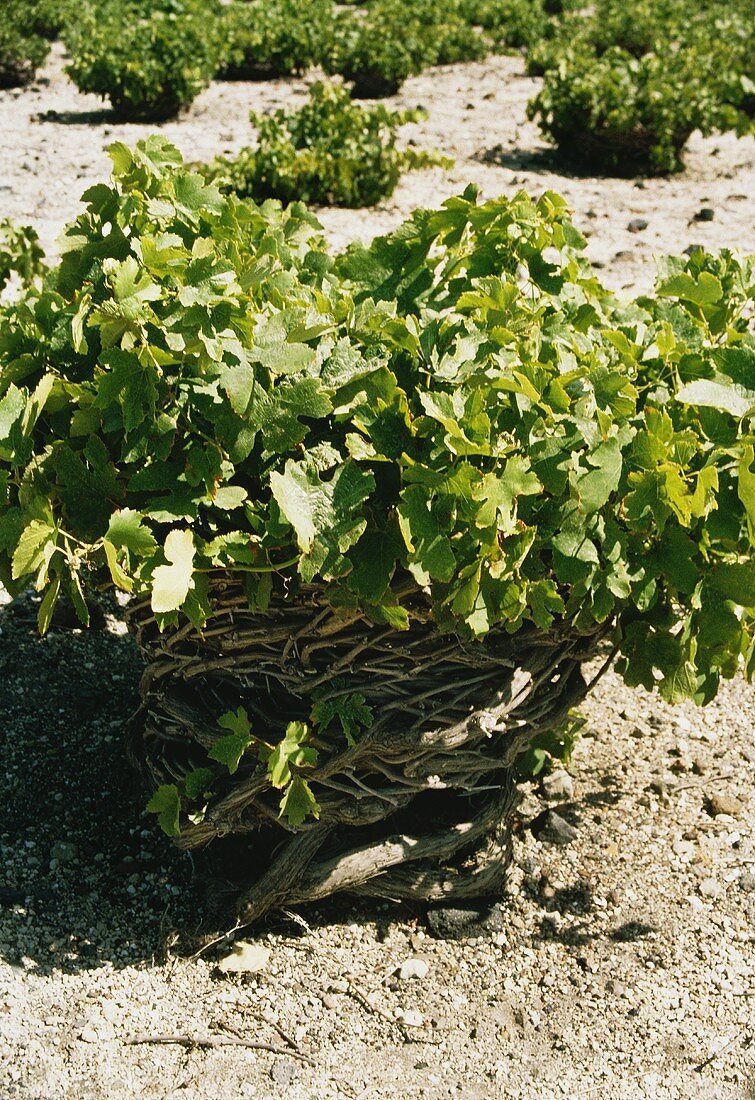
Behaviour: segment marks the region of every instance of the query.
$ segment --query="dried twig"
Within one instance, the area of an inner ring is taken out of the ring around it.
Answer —
[[[721,774],[703,778],[697,781],[684,784],[669,786],[669,793],[674,793],[685,790],[703,788],[712,783],[716,783],[734,778],[733,772],[726,774]]]
[[[728,1052],[733,1046],[741,1041],[743,1046],[749,1046],[752,1041],[752,1035],[748,1034],[748,1030],[745,1028],[738,1031],[735,1035],[725,1046],[714,1052],[706,1059],[693,1067],[694,1072],[700,1073],[715,1060],[722,1055]]]
[[[187,963],[194,961],[211,948],[229,937],[244,926],[237,922],[234,926],[225,931],[205,944],[198,950],[186,958]]]
[[[351,981],[346,992],[361,1004],[365,1008],[369,1011],[381,1017],[388,1022],[396,1026],[401,1026],[401,1022],[392,1015],[379,1007],[371,1003],[366,995]]]
[[[225,1046],[232,1046],[255,1050],[270,1052],[278,1055],[298,1058],[310,1065],[316,1067],[316,1063],[306,1055],[297,1050],[281,1047],[274,1044],[253,1040],[248,1040],[236,1035],[221,1036],[201,1038],[178,1034],[167,1035],[138,1035],[122,1040],[128,1045],[178,1045],[188,1050],[201,1049],[215,1049]]]
[[[262,1022],[273,1028],[289,1047],[297,1052],[301,1053],[301,1048],[299,1043],[290,1035],[275,1021],[270,1017],[264,1014],[252,1010],[244,1005],[244,1015],[248,1013],[252,1015],[260,1022]],[[221,1024],[222,1027],[230,1031],[234,1034],[240,1034],[228,1024]]]

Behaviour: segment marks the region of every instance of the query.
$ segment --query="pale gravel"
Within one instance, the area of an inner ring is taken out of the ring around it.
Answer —
[[[187,962],[171,954],[172,931],[194,927],[196,905],[190,863],[157,834],[120,754],[119,735],[135,701],[139,666],[115,609],[103,634],[53,632],[40,642],[23,602],[0,610],[0,758],[4,808],[0,836],[0,886],[23,897],[0,905],[0,1097],[30,1100],[213,1100],[346,1097],[493,1100],[674,1100],[755,1098],[755,834],[753,688],[737,679],[708,708],[671,708],[607,675],[584,708],[588,726],[572,761],[574,799],[559,810],[578,829],[578,840],[563,849],[535,841],[525,825],[546,805],[534,789],[527,792],[499,929],[462,942],[433,939],[420,911],[337,902],[305,913],[311,932],[291,920],[274,921],[255,936],[273,952],[267,969],[250,977],[219,977],[210,961]],[[567,196],[610,285],[643,291],[652,283],[654,255],[695,243],[755,249],[751,199],[755,145],[751,139],[692,137],[686,173],[668,180],[626,181],[559,176],[523,110],[537,82],[523,78],[520,59],[501,58],[429,73],[409,82],[397,102],[428,107],[431,118],[411,131],[418,143],[456,154],[456,168],[407,176],[392,200],[374,211],[322,211],[322,220],[336,244],[389,229],[417,204],[434,204],[474,179],[487,195],[551,186]],[[48,249],[78,206],[79,193],[107,173],[106,145],[117,137],[130,143],[153,129],[75,117],[101,108],[66,82],[57,50],[39,88],[0,95],[0,213],[33,222]],[[250,139],[245,113],[301,98],[306,81],[211,86],[181,121],[160,127],[191,159],[234,150]],[[280,1042],[265,1013],[296,1037],[318,1068],[275,1055],[229,1048],[208,1052],[125,1044],[139,1033],[222,1034],[212,1024],[228,1024],[250,1038]],[[736,795],[744,806],[738,818],[711,817],[705,799],[712,792]],[[394,972],[412,958],[428,963],[426,976],[401,981]],[[348,981],[375,1002],[375,1013],[343,990]],[[716,210],[713,222],[689,224],[703,204]],[[647,217],[649,229],[633,235],[625,228],[632,217]],[[499,165],[475,158],[500,144]],[[69,116],[65,122],[36,120],[50,109]],[[404,1026],[385,1020],[401,1010]]]

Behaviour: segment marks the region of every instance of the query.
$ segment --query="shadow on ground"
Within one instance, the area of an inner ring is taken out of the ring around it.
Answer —
[[[81,110],[59,111],[52,109],[37,113],[36,122],[51,122],[62,125],[80,126],[105,125],[116,126],[128,124],[129,120],[124,118],[111,108],[105,107],[91,110]]]
[[[210,877],[207,860],[179,852],[160,832],[153,817],[145,814],[146,792],[124,755],[124,735],[137,706],[142,663],[131,637],[119,631],[119,620],[107,614],[103,630],[53,629],[42,639],[37,632],[35,598],[26,596],[0,608],[0,788],[3,806],[0,828],[0,960],[41,972],[76,972],[109,963],[115,967],[164,961],[167,948],[194,949],[212,929],[227,930],[232,895],[223,893],[224,883]],[[339,897],[303,911],[306,918],[278,913],[262,923],[263,930],[299,935],[304,928],[342,921],[371,920],[386,928],[395,919],[422,921],[420,910],[397,906],[377,912],[374,903]]]
[[[3,806],[0,839],[0,959],[46,970],[74,971],[108,962],[118,966],[159,957],[171,927],[191,920],[191,859],[175,851],[144,816],[144,795],[139,779],[126,762],[122,747],[124,730],[137,705],[141,664],[130,637],[104,629],[97,631],[52,629],[45,638],[38,637],[34,601],[26,597],[0,609],[0,710],[4,718],[0,738],[0,770]]]

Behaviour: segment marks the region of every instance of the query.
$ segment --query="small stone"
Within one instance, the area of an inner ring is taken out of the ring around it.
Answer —
[[[426,919],[429,930],[437,939],[454,940],[468,939],[486,932],[494,933],[502,931],[504,927],[504,919],[501,910],[496,906],[463,908],[447,907],[435,907],[428,910]]]
[[[715,212],[713,208],[709,207],[702,207],[695,215],[694,213],[692,220],[695,222],[711,222],[715,216]]]
[[[401,1019],[404,1025],[410,1027],[423,1027],[425,1022],[423,1016],[418,1010],[412,1009],[408,1009],[403,1011]]]
[[[577,830],[558,814],[551,810],[545,810],[532,821],[530,826],[532,833],[538,840],[550,843],[566,845],[573,842],[578,836]]]
[[[721,815],[736,817],[740,816],[744,808],[742,802],[734,796],[723,793],[714,792],[707,795],[707,808],[710,815],[714,817]]]
[[[97,1043],[100,1041],[100,1037],[96,1029],[91,1026],[85,1026],[80,1033],[80,1040],[87,1043]]]
[[[325,1008],[329,1010],[335,1010],[338,1006],[338,1000],[330,993],[324,993],[321,999]]]
[[[542,783],[542,790],[547,799],[557,801],[569,801],[573,798],[574,788],[572,777],[563,769],[558,769],[543,778]]]
[[[455,1022],[451,1017],[445,1016],[432,1018],[432,1026],[439,1030],[449,1030],[455,1026]]]
[[[695,857],[695,846],[691,841],[679,839],[672,843],[672,850],[678,857],[684,861],[688,861]]]
[[[644,231],[648,226],[648,220],[644,218],[638,217],[630,220],[627,226],[628,232],[636,233]]]
[[[422,979],[426,977],[429,971],[429,965],[425,960],[418,958],[411,958],[402,963],[398,971],[398,975],[401,980]]]
[[[739,885],[742,890],[749,893],[755,892],[755,872],[749,871],[742,874],[739,880]]]
[[[50,853],[51,859],[55,859],[59,863],[69,862],[75,859],[78,853],[77,846],[73,843],[62,841],[58,841],[51,846]]]
[[[706,878],[699,883],[698,887],[698,891],[703,897],[714,898],[718,897],[721,891],[720,884],[715,880],[710,878]]]
[[[218,968],[222,973],[255,973],[265,968],[270,960],[271,954],[270,949],[256,943],[238,940],[234,943],[230,954],[219,961]]]
[[[297,1065],[290,1059],[279,1058],[273,1065],[270,1071],[270,1075],[273,1081],[281,1088],[286,1088],[290,1086],[296,1078],[298,1071]]]
[[[341,978],[331,983],[330,988],[332,992],[344,993],[348,992],[349,986],[348,980]]]

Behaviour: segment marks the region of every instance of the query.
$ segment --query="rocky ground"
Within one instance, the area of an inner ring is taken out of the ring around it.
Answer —
[[[122,757],[121,737],[137,698],[139,663],[115,606],[99,631],[54,630],[40,640],[28,597],[9,605],[0,592],[0,777],[0,1097],[28,1100],[193,1100],[460,1097],[468,1100],[755,1098],[755,754],[753,688],[734,680],[707,709],[671,708],[607,675],[584,708],[587,724],[569,771],[525,792],[509,885],[499,904],[481,915],[353,904],[345,900],[272,921],[249,937],[242,973],[218,969],[220,955],[188,960],[177,953],[178,937],[197,929],[200,905],[190,858],[176,853],[143,812],[144,798]],[[436,203],[474,179],[487,194],[552,187],[567,195],[608,282],[635,291],[652,283],[653,255],[696,243],[755,248],[751,202],[755,143],[727,137],[691,140],[687,172],[670,180],[624,181],[560,176],[523,110],[537,83],[523,78],[520,60],[505,58],[428,73],[408,83],[400,103],[428,107],[430,119],[412,130],[414,140],[457,156],[456,168],[409,175],[390,202],[372,211],[325,211],[322,219],[336,243],[391,227],[415,205]],[[132,143],[146,128],[113,125],[99,103],[67,84],[57,52],[39,84],[21,93],[0,92],[0,215],[34,223],[47,247],[77,208],[80,192],[108,172],[104,147],[117,137]],[[306,85],[295,83],[213,85],[182,120],[161,128],[191,159],[234,150],[249,139],[246,111],[300,98]],[[547,807],[557,814],[544,831],[530,828]]]

